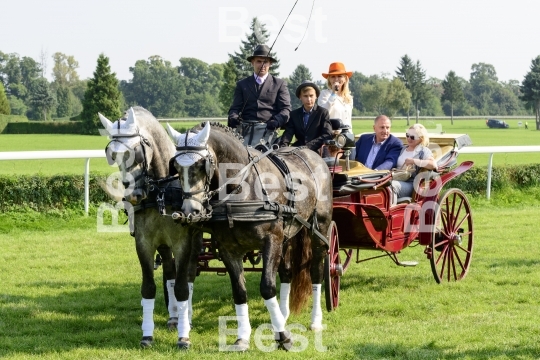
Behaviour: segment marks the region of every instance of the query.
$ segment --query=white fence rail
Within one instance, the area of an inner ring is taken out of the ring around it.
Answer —
[[[57,151],[30,151],[8,152],[0,152],[0,160],[27,160],[62,159],[71,159],[78,158],[85,159],[84,182],[85,187],[84,194],[84,205],[85,213],[88,214],[89,202],[89,163],[91,158],[105,158],[105,154],[103,150],[61,150]],[[492,162],[494,153],[513,153],[536,152],[540,152],[540,146],[478,146],[476,147],[466,147],[460,150],[460,154],[478,154],[485,153],[490,154],[488,164],[488,173],[486,193],[487,199],[490,199],[491,191]]]

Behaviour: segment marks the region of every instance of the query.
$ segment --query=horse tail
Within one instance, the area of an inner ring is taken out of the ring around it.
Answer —
[[[312,293],[312,288],[310,272],[312,257],[311,239],[306,228],[304,227],[292,238],[292,266],[291,268],[292,272],[290,310],[294,313],[299,313],[307,303]]]

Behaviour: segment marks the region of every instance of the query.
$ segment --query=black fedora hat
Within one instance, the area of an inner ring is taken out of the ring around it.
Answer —
[[[299,99],[300,98],[301,90],[306,87],[311,87],[315,90],[316,94],[317,99],[318,98],[320,94],[320,90],[316,84],[309,80],[305,80],[297,87],[296,91],[296,95]]]
[[[276,60],[270,56],[270,49],[267,45],[261,44],[263,45],[257,45],[252,55],[247,58],[247,61],[251,62],[254,57],[263,57],[268,58],[271,62],[276,62]]]

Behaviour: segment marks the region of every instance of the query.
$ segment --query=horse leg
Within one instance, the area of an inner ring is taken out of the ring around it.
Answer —
[[[161,257],[162,261],[163,276],[164,280],[165,290],[166,302],[168,306],[169,317],[167,324],[170,331],[176,329],[178,321],[177,306],[176,299],[174,293],[174,289],[176,274],[175,264],[173,259],[172,252],[170,247],[166,245],[160,245],[157,250]]]
[[[275,335],[276,340],[282,348],[288,350],[293,346],[291,333],[285,330],[286,321],[276,297],[276,275],[281,261],[282,247],[282,243],[278,242],[276,235],[269,235],[266,239],[263,251],[263,273],[261,277],[260,288],[260,292],[266,306],[270,314],[271,322]]]
[[[198,259],[202,248],[203,238],[203,234],[200,230],[191,229],[188,236],[189,241],[192,245],[190,249],[190,253],[189,258],[187,271],[188,291],[189,291],[188,298],[188,314],[189,324],[192,324],[193,309],[192,302],[194,283],[195,279],[199,273],[197,272],[198,266]]]
[[[290,288],[291,276],[290,261],[290,252],[291,248],[288,244],[284,245],[283,254],[278,270],[280,281],[280,289],[279,306],[282,314],[286,322],[290,314],[289,306]]]
[[[323,331],[322,319],[321,296],[322,283],[324,276],[324,258],[327,252],[326,248],[323,243],[319,239],[312,236],[311,240],[312,248],[312,260],[310,270],[310,275],[312,282],[312,291],[313,303],[310,329],[313,331]]]
[[[232,351],[245,351],[249,349],[251,330],[247,300],[247,290],[245,284],[244,272],[242,259],[243,255],[237,254],[235,255],[230,253],[223,247],[221,251],[222,260],[226,268],[230,278],[237,321],[237,339],[234,344],[227,347],[227,350]]]
[[[153,344],[153,336],[154,326],[153,313],[155,301],[156,287],[154,279],[154,257],[155,249],[144,241],[144,237],[136,236],[136,248],[142,272],[142,278],[141,293],[142,297],[141,304],[143,308],[143,318],[141,327],[143,334],[140,344],[143,347],[151,347]]]

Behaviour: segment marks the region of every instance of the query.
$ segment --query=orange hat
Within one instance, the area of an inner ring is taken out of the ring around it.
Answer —
[[[343,63],[339,62],[335,62],[330,64],[328,73],[322,73],[323,78],[328,78],[328,76],[333,75],[341,75],[346,74],[349,79],[352,75],[352,72],[347,72]]]

